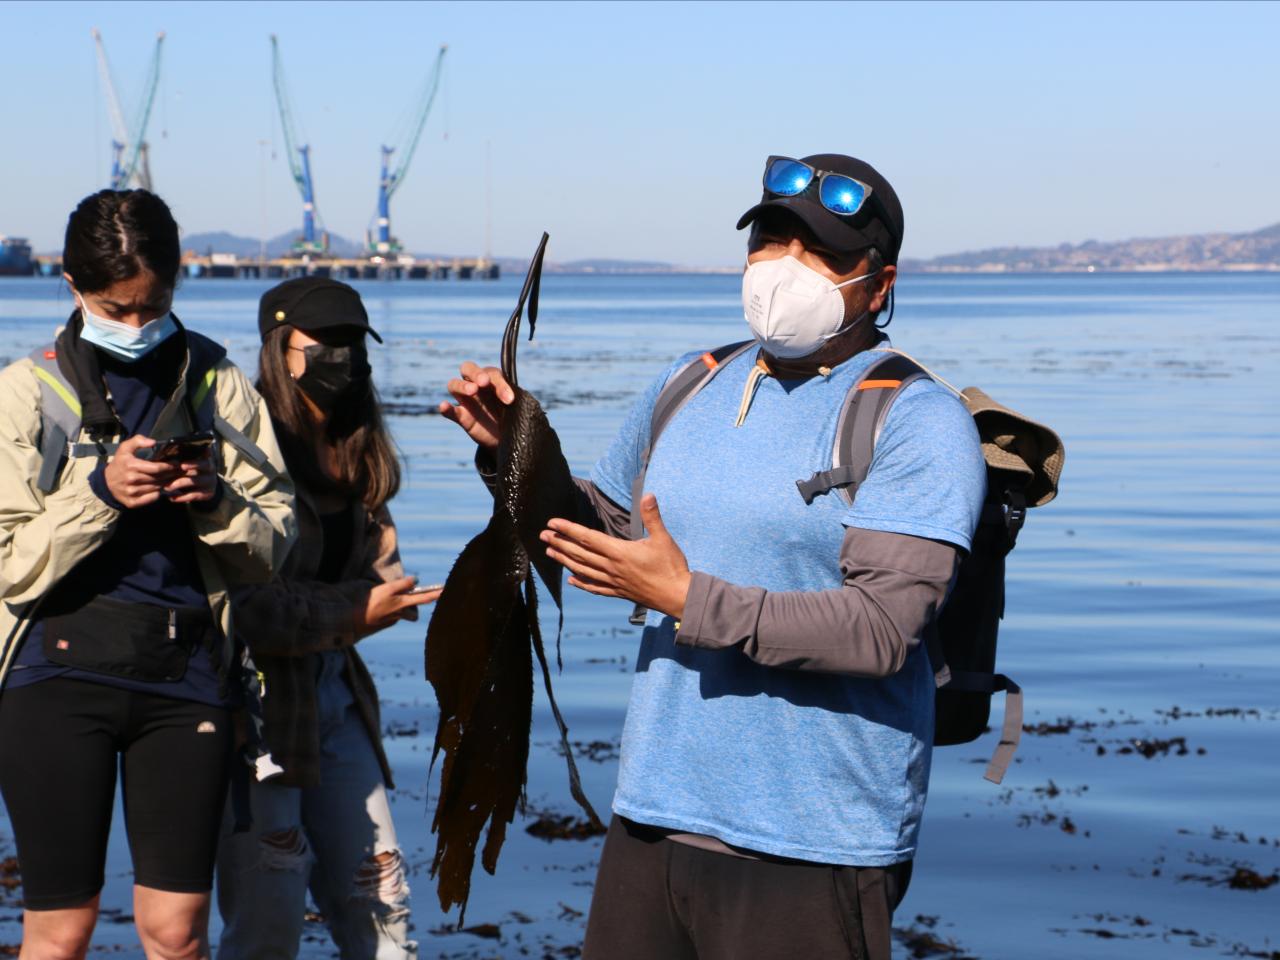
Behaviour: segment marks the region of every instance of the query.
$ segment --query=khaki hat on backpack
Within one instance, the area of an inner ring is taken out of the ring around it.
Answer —
[[[1050,428],[1000,404],[978,387],[966,387],[960,394],[979,430],[984,458],[991,468],[1006,471],[1024,478],[1021,484],[1028,507],[1040,506],[1054,500],[1065,457],[1064,446],[1058,434]]]

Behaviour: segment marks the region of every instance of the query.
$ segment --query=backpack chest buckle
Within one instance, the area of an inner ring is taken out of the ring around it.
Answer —
[[[799,492],[806,505],[810,505],[816,496],[824,494],[837,487],[846,486],[856,486],[858,481],[856,469],[851,465],[840,465],[827,470],[814,472],[807,480],[795,480]]]

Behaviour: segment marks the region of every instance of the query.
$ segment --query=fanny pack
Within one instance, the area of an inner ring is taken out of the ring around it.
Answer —
[[[181,680],[185,674],[190,657],[205,641],[215,626],[211,611],[206,607],[166,607],[123,601],[108,597],[97,597],[73,611],[44,618],[43,654],[55,664],[126,679],[153,682]]]

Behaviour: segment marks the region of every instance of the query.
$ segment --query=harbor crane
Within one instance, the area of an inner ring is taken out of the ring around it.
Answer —
[[[322,230],[317,237],[317,223],[319,216],[315,202],[314,187],[309,158],[310,145],[297,145],[298,137],[294,127],[291,105],[287,89],[277,36],[272,34],[273,81],[291,174],[303,200],[303,227],[301,236],[294,241],[291,249],[294,254],[326,254],[328,250],[328,233]]]
[[[159,33],[143,87],[139,108],[135,114],[135,125],[131,130],[125,121],[100,31],[96,27],[91,31],[96,49],[98,66],[104,88],[113,136],[112,145],[112,166],[110,189],[121,190],[134,186],[149,190],[153,189],[149,163],[149,147],[145,137],[159,80],[162,47],[165,36],[164,32]]]
[[[406,143],[402,148],[385,145],[381,146],[381,164],[376,217],[376,240],[371,236],[366,240],[367,252],[372,258],[398,254],[402,248],[398,240],[391,236],[389,203],[391,197],[402,184],[417,147],[440,84],[447,45],[441,45],[407,130]],[[400,149],[400,160],[393,172],[391,169],[391,157]]]

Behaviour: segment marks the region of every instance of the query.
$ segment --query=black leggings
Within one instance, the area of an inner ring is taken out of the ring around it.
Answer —
[[[231,714],[225,708],[126,690],[99,683],[57,678],[3,691],[0,695],[0,789],[12,824],[22,876],[25,908],[32,910],[68,909],[88,902],[101,890],[115,793],[117,761],[123,785],[125,820],[136,884],[169,892],[209,892],[222,808],[226,794],[232,738]]]

